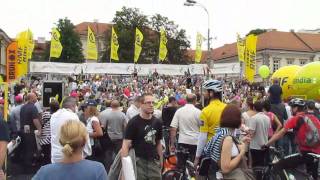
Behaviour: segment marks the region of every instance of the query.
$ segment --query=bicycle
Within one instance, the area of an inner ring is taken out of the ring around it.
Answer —
[[[185,149],[179,149],[181,150],[176,150],[176,154],[179,153],[181,153],[183,163],[184,161],[185,159],[185,163],[182,164],[182,167],[179,169],[176,167],[166,171],[163,173],[162,178],[164,180],[194,180],[196,176],[196,171],[193,164],[188,158],[190,153]]]
[[[286,156],[283,156],[281,152],[275,148],[271,147],[267,150],[269,150],[269,161],[267,165],[262,167],[253,167],[253,171],[254,171],[257,177],[257,180],[309,180],[313,180],[312,176],[309,174],[305,172],[305,170],[298,167],[297,166],[296,160],[303,157],[300,153],[298,153]],[[314,157],[315,160],[319,161],[320,157],[316,154],[308,153],[310,156]]]

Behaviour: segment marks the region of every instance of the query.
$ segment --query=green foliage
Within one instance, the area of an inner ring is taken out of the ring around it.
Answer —
[[[257,35],[267,32],[267,30],[265,29],[258,29],[260,28],[252,30],[245,36],[247,36],[251,34]]]

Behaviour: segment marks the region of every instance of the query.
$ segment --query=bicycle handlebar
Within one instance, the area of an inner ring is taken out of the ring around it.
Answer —
[[[307,154],[310,155],[315,158],[320,159],[320,154],[310,153]]]

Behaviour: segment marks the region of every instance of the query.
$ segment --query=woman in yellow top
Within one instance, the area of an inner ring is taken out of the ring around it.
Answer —
[[[195,168],[199,164],[199,160],[205,145],[215,134],[215,130],[218,126],[219,127],[221,115],[223,111],[226,106],[227,105],[222,102],[222,93],[223,91],[222,82],[218,80],[208,80],[203,84],[202,88],[206,90],[204,96],[210,100],[210,101],[209,105],[204,108],[201,113],[200,118],[201,122],[200,129],[200,135],[199,135],[197,148],[195,161],[194,164]]]

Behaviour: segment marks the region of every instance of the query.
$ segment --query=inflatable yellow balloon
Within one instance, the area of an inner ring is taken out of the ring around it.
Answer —
[[[293,79],[295,78],[296,74],[301,68],[301,67],[296,65],[292,65],[290,66],[286,66],[279,69],[275,72],[273,74],[271,78],[272,79],[279,79],[280,85],[282,88],[283,93],[282,98],[285,99],[289,97],[293,94],[295,94],[293,84]]]
[[[294,79],[293,80],[293,85],[294,91],[293,95],[296,96],[311,100],[320,100],[320,72],[319,74],[320,66],[320,62],[318,61],[319,62],[314,62],[304,65],[297,73]]]

